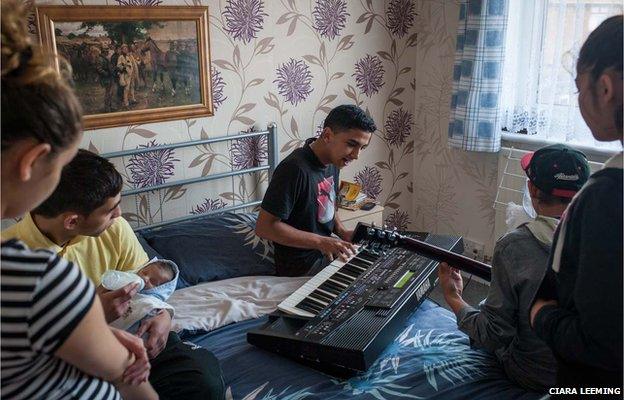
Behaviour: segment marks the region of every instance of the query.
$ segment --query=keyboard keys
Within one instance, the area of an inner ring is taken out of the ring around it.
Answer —
[[[328,303],[328,304],[332,302],[335,297],[319,289],[318,289],[311,293],[311,296],[318,298]]]
[[[379,257],[379,255],[373,253],[367,250],[365,250],[357,254],[358,259],[359,258],[364,259],[370,262],[375,262]]]
[[[325,282],[319,286],[319,289],[321,289],[336,296],[340,294],[341,290],[330,282],[327,281]]]
[[[365,260],[357,258],[355,258],[351,260],[348,263],[356,267],[358,267],[363,269],[367,269],[373,264],[371,263],[370,263]]]
[[[361,257],[363,252],[360,252],[346,262],[338,260],[335,260],[307,282],[279,305],[278,308],[283,311],[307,317],[312,317],[316,315],[329,305],[367,270],[373,265],[377,257],[372,253],[366,251],[365,255]]]
[[[297,308],[299,308],[303,310],[307,311],[312,314],[310,315],[305,315],[304,313],[304,316],[313,316],[317,314],[320,310],[315,307],[314,307],[309,304],[310,303],[305,301],[298,304],[297,303]]]

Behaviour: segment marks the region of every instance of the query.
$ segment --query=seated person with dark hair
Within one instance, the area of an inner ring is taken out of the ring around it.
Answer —
[[[325,119],[323,130],[319,137],[306,140],[305,145],[295,150],[277,166],[263,200],[256,227],[256,235],[275,242],[275,262],[278,276],[289,276],[312,275],[318,272],[336,257],[347,258],[355,249],[350,242],[353,232],[345,229],[335,213],[335,202],[339,181],[339,170],[358,158],[359,154],[369,143],[376,128],[374,122],[365,112],[355,105],[342,105],[333,109]],[[332,233],[336,234],[339,238],[331,237]]]
[[[522,157],[521,164],[529,179],[528,186],[533,206],[537,214],[535,220],[522,225],[505,235],[496,243],[492,264],[492,279],[487,297],[477,310],[462,300],[463,281],[458,271],[442,263],[439,272],[440,282],[446,301],[457,316],[458,325],[470,338],[473,345],[487,349],[496,355],[509,378],[520,385],[531,390],[543,391],[555,385],[556,362],[551,351],[542,340],[537,337],[529,325],[530,305],[546,272],[550,249],[558,222],[575,193],[580,190],[589,177],[589,167],[584,154],[564,145],[551,145]]]
[[[107,270],[131,271],[148,262],[148,257],[127,221],[121,217],[120,205],[122,177],[110,161],[86,150],[79,150],[75,158],[63,168],[59,185],[47,200],[16,224],[2,232],[2,237],[15,237],[35,248],[47,248],[78,264],[83,271],[96,285],[100,284],[102,276]],[[138,331],[146,335],[145,344],[152,367],[149,379],[161,399],[221,399],[224,395],[222,374],[217,359],[208,350],[183,343],[175,332],[170,332],[172,317],[165,310],[143,321]],[[98,292],[108,324],[127,312],[131,299],[138,291],[140,285],[133,283],[114,291],[109,291],[100,286]]]

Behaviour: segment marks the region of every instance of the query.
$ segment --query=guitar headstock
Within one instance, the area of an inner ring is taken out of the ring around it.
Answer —
[[[359,243],[364,241],[371,242],[377,242],[381,244],[387,244],[392,246],[397,244],[400,237],[395,228],[390,230],[387,226],[377,227],[373,224],[368,224],[360,222],[357,225],[352,239],[353,243]]]

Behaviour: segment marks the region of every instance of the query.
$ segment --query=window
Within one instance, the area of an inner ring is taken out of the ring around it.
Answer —
[[[612,15],[621,14],[624,10],[621,0],[510,0],[509,21],[506,43],[505,68],[502,97],[502,129],[507,133],[530,136],[538,140],[564,142],[569,144],[608,149],[620,149],[620,142],[601,143],[594,140],[578,109],[576,88],[574,83],[576,60],[581,47],[588,34],[604,20]]]

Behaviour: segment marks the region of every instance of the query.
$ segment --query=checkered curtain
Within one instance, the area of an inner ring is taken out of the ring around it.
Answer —
[[[470,151],[485,152],[497,152],[500,148],[500,107],[505,37],[507,21],[508,0],[461,0],[453,78],[453,87],[449,128],[449,146]]]

